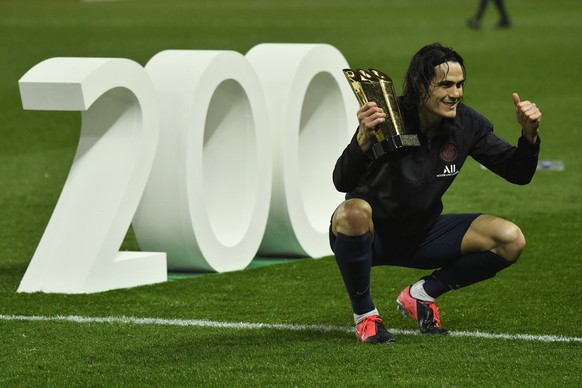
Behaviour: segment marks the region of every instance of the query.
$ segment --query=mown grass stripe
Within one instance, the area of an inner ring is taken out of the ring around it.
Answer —
[[[9,321],[40,321],[57,322],[125,324],[179,326],[201,327],[235,329],[263,329],[331,332],[352,332],[354,327],[346,326],[314,325],[288,324],[276,324],[241,322],[225,322],[206,320],[197,320],[150,318],[126,317],[97,317],[75,316],[34,316],[12,315],[0,315],[0,320]],[[489,339],[521,340],[539,342],[582,342],[582,337],[572,337],[557,335],[508,334],[499,334],[482,332],[460,331],[451,331],[450,335],[456,337],[465,337]],[[419,335],[417,330],[389,329],[393,334],[408,335]]]

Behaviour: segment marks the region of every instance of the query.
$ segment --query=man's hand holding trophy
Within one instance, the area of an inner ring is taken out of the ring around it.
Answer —
[[[362,70],[364,69],[343,69],[343,72],[349,83],[361,107],[370,101],[374,101],[387,114],[386,121],[378,126],[375,131],[377,142],[372,146],[372,150],[375,160],[390,152],[403,147],[416,146],[421,146],[417,135],[406,131],[402,118],[401,112],[397,102],[392,80],[389,76],[378,70],[374,69]]]

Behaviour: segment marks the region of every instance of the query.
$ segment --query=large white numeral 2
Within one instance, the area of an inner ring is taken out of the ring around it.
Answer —
[[[167,277],[165,253],[131,252],[118,252],[139,202],[152,165],[159,132],[159,110],[155,88],[142,66],[130,60],[97,58],[53,58],[40,63],[27,72],[19,82],[24,109],[82,111],[82,127],[80,140],[73,164],[52,216],[18,289],[19,292],[36,292],[87,293],[165,281]]]

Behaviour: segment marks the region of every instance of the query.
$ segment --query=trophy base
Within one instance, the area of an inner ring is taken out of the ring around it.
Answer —
[[[376,160],[386,154],[398,149],[405,147],[420,147],[420,142],[417,135],[409,135],[403,134],[401,135],[396,135],[374,144],[372,148],[373,155]]]

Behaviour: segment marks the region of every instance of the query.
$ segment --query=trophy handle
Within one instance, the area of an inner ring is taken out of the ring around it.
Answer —
[[[355,95],[357,100],[361,106],[365,105],[368,101],[368,100],[363,90],[360,81],[359,83],[360,78],[354,70],[350,69],[343,69],[343,72]]]

